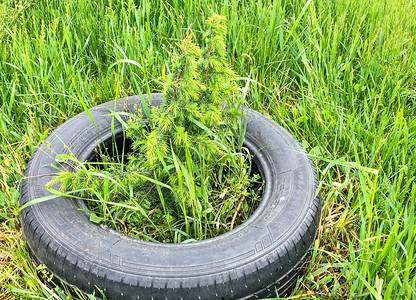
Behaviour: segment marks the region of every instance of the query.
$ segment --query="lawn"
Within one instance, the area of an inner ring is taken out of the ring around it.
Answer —
[[[137,94],[138,89],[148,93],[162,91],[160,81],[168,76],[171,65],[170,55],[176,48],[175,43],[189,31],[199,33],[212,11],[226,15],[228,26],[227,40],[229,61],[240,78],[239,83],[241,87],[251,78],[247,105],[262,112],[290,131],[309,153],[317,168],[323,202],[322,219],[310,262],[290,299],[416,299],[416,40],[416,0],[377,0],[371,1],[341,0],[277,1],[233,0],[111,1],[57,1],[1,0],[0,11],[0,299],[42,298],[66,300],[66,291],[50,289],[36,274],[21,236],[17,199],[25,167],[33,151],[53,129],[83,110],[83,104],[89,107],[123,96]],[[123,63],[113,64],[121,60],[133,60],[135,64]]]

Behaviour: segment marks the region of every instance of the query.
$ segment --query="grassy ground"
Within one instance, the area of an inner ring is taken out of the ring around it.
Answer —
[[[250,106],[268,115],[286,128],[303,144],[316,163],[323,197],[323,216],[312,258],[307,270],[290,299],[349,299],[416,299],[416,256],[415,251],[416,229],[416,40],[416,0],[382,0],[366,1],[344,0],[274,1],[236,0],[208,1],[204,0],[140,1],[58,1],[0,0],[0,299],[40,298],[63,299],[65,292],[51,290],[36,276],[21,238],[17,202],[19,185],[27,162],[36,147],[52,129],[82,110],[81,98],[90,106],[121,96],[134,94],[140,86],[145,91],[160,91],[159,80],[169,72],[171,53],[175,43],[187,30],[200,31],[206,16],[212,11],[227,15],[229,58],[235,70],[243,77],[252,76],[259,84],[252,84]],[[111,65],[121,59],[136,60],[141,67],[125,64]]]

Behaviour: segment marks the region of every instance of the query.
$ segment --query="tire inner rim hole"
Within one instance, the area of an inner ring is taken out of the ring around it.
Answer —
[[[120,136],[110,138],[96,148],[92,157],[89,161],[91,162],[94,167],[100,170],[104,169],[103,165],[101,164],[102,160],[102,154],[103,154],[109,157],[113,157],[118,156],[118,161],[123,161],[126,163],[128,160],[128,156],[132,151],[132,140],[119,135]],[[253,158],[251,163],[251,167],[249,176],[252,176],[257,173],[260,177],[260,181],[263,182],[262,184],[257,184],[250,189],[260,189],[258,198],[261,199],[263,195],[264,189],[264,185],[263,178],[262,173],[255,158]],[[90,216],[90,210],[92,210],[91,202],[87,201],[79,200],[81,208],[84,212]],[[260,201],[251,201],[252,206],[250,215],[244,220],[240,223],[233,227],[233,229],[237,228],[238,226],[247,221],[249,217],[253,214],[259,205]],[[115,229],[124,235],[125,232]],[[247,147],[246,143],[243,143],[243,147]],[[114,229],[110,226],[107,227]],[[251,152],[249,149],[251,155],[253,155]]]

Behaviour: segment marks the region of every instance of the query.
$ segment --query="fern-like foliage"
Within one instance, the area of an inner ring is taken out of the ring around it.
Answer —
[[[237,89],[234,79],[235,75],[229,66],[226,59],[226,30],[225,17],[214,14],[207,22],[207,29],[204,35],[205,45],[203,52],[197,45],[192,42],[192,33],[178,44],[179,53],[174,56],[172,72],[164,90],[164,105],[152,109],[150,128],[140,128],[140,124],[131,124],[127,135],[134,141],[133,145],[134,153],[129,166],[129,170],[138,170],[142,172],[152,172],[161,180],[167,180],[166,165],[173,163],[169,158],[174,153],[183,165],[186,165],[186,148],[190,153],[190,158],[195,166],[206,165],[211,173],[218,169],[218,163],[232,147],[232,132],[229,128],[230,124],[234,124],[238,116],[232,106],[229,110],[221,108],[222,104],[230,104]],[[173,187],[178,184],[178,178],[170,173],[169,184]],[[203,178],[199,173],[194,182],[199,187]]]

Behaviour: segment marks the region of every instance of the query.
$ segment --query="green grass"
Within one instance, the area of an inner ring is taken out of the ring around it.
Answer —
[[[161,0],[132,2],[52,1],[20,1],[2,0],[0,4],[0,158],[0,299],[47,297],[54,299],[65,298],[62,293],[48,289],[35,274],[21,237],[16,202],[20,180],[27,162],[36,147],[53,128],[83,110],[82,100],[89,107],[121,96],[134,94],[140,89],[151,92],[161,90],[160,80],[167,75],[171,66],[170,56],[177,41],[189,30],[200,32],[206,19],[213,11],[226,15],[228,23],[228,55],[233,68],[240,76],[253,78],[257,82],[251,85],[249,106],[266,114],[289,130],[304,146],[312,156],[317,167],[323,199],[323,214],[318,238],[307,270],[290,299],[326,298],[343,299],[416,299],[416,257],[415,253],[416,227],[416,40],[416,0],[359,1],[349,0],[273,1],[263,0],[217,1]],[[120,59],[135,60],[140,66],[122,64],[112,65]]]

